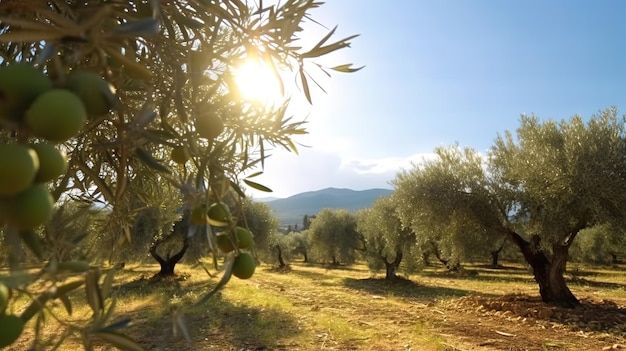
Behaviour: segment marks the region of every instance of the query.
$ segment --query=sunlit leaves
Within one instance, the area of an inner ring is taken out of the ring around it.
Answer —
[[[107,210],[101,219],[98,243],[106,242],[116,252],[117,245],[137,240],[133,227],[145,208],[168,209],[158,213],[164,225],[181,208],[222,201],[229,196],[237,197],[236,205],[241,205],[245,186],[262,191],[272,190],[252,179],[264,168],[271,149],[276,147],[297,152],[295,137],[306,133],[304,122],[286,115],[289,104],[282,78],[286,71],[301,79],[305,97],[311,102],[310,76],[307,70],[311,60],[348,47],[354,35],[337,41],[331,39],[337,29],[332,30],[307,52],[296,45],[304,19],[315,22],[308,13],[322,4],[312,0],[293,0],[265,6],[242,1],[210,2],[199,0],[168,2],[152,0],[76,2],[56,1],[30,3],[17,1],[0,8],[0,53],[3,65],[19,61],[34,63],[61,87],[74,70],[89,71],[101,76],[116,89],[119,107],[103,116],[93,116],[79,135],[62,146],[71,160],[66,174],[55,185],[55,199],[68,197],[90,204],[98,203]],[[24,318],[29,319],[38,314],[36,326],[43,326],[46,302],[58,298],[68,314],[75,309],[70,294],[83,286],[84,302],[93,311],[90,319],[59,333],[58,344],[78,330],[88,348],[91,339],[99,339],[121,349],[139,350],[138,345],[120,333],[129,321],[111,322],[115,301],[110,295],[114,289],[112,274],[101,277],[98,269],[90,266],[89,261],[66,259],[75,254],[68,246],[77,246],[86,236],[62,234],[76,230],[60,220],[42,232],[9,232],[6,239],[19,245],[23,242],[38,259],[50,263],[44,271],[43,285],[50,288],[40,295],[32,295],[33,302],[25,311]],[[279,82],[282,97],[275,105],[262,106],[242,97],[236,90],[231,72],[248,54],[266,65]],[[224,121],[224,130],[202,139],[191,122],[209,106]],[[171,147],[180,145],[189,151],[190,159],[183,165],[176,165],[167,157]],[[330,68],[337,72],[357,72],[351,65],[340,65]],[[259,237],[268,236],[260,224],[275,225],[272,221],[258,221]],[[188,338],[188,333],[181,322],[182,310],[174,322]],[[227,269],[215,292],[228,281],[231,272]],[[21,256],[10,257],[13,268],[19,268]],[[64,218],[78,219],[81,210]],[[66,275],[79,280],[65,282]],[[22,142],[30,137],[19,135]]]

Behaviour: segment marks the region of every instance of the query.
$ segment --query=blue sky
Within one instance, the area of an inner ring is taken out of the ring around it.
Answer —
[[[350,48],[320,61],[329,64],[351,63],[367,66],[356,74],[334,74],[332,78],[320,81],[328,93],[314,92],[314,105],[293,112],[308,120],[309,135],[294,140],[310,147],[302,148],[299,156],[277,150],[266,163],[265,174],[255,179],[275,190],[270,196],[285,197],[300,192],[330,187],[350,188],[358,190],[377,187],[390,188],[389,182],[400,169],[410,167],[410,161],[418,162],[438,146],[458,143],[484,152],[488,150],[497,134],[517,127],[520,115],[533,113],[541,118],[563,119],[578,114],[587,117],[614,104],[622,114],[626,113],[626,27],[622,18],[626,13],[626,2],[618,0],[588,1],[577,0],[559,1],[438,0],[424,1],[401,0],[388,3],[370,0],[330,0],[312,13],[313,18],[330,28],[338,24],[336,40],[352,34],[360,34]],[[313,25],[303,36],[303,44],[324,36],[325,29]],[[253,196],[267,196],[255,192]]]

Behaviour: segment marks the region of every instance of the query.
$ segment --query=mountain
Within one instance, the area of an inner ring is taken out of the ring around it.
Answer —
[[[262,197],[258,198],[254,198],[254,201],[259,202],[268,202],[280,199],[281,198],[275,197]]]
[[[338,209],[346,209],[352,212],[371,207],[372,203],[382,196],[390,195],[393,191],[389,189],[372,189],[356,191],[349,189],[326,188],[320,190],[300,193],[287,198],[273,200],[265,202],[269,207],[273,209],[275,216],[281,221],[281,226],[293,225],[297,224],[301,226],[304,215],[315,215],[321,210],[325,208]]]

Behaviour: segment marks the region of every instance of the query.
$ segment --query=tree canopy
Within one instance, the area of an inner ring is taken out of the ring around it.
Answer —
[[[39,224],[51,215],[53,202],[69,198],[107,208],[107,238],[114,244],[133,243],[133,224],[150,190],[136,185],[148,169],[156,174],[157,182],[166,182],[178,190],[183,211],[207,209],[214,204],[225,205],[225,194],[236,192],[239,204],[244,197],[243,184],[265,191],[270,189],[251,179],[261,171],[272,147],[278,147],[297,152],[293,138],[307,132],[300,116],[288,116],[289,96],[301,94],[312,103],[309,70],[352,72],[359,70],[348,63],[326,68],[315,59],[348,47],[355,36],[334,40],[335,28],[310,47],[298,47],[305,22],[316,23],[309,12],[323,4],[314,0],[297,0],[271,4],[230,1],[189,0],[164,2],[155,0],[95,1],[53,0],[49,1],[4,1],[0,3],[0,65],[4,76],[0,81],[0,92],[5,99],[0,100],[0,137],[4,154],[11,155],[15,149],[24,154],[25,170],[33,174],[39,170],[29,145],[45,141],[67,156],[67,163],[58,177],[31,186],[26,195],[18,194],[0,204],[0,223],[8,223],[3,244],[18,250],[22,243],[29,247],[49,275],[17,275],[23,264],[18,258],[11,260],[12,276],[0,277],[3,284],[32,297],[32,305],[18,318],[25,322],[43,313],[47,301],[60,297],[69,310],[68,293],[84,286],[93,315],[91,321],[74,325],[65,332],[44,342],[41,328],[36,329],[35,348],[48,342],[59,343],[73,333],[79,333],[87,348],[96,337],[123,349],[139,349],[132,341],[107,328],[113,315],[112,273],[101,279],[99,267],[90,267],[90,260],[59,262],[42,248],[51,237],[35,228],[22,229],[31,222]],[[236,72],[246,61],[267,66],[283,90],[276,103],[268,104],[246,98],[235,81]],[[189,235],[202,235],[210,241],[216,240],[213,232],[203,223],[205,219],[234,228],[236,224],[227,207],[219,221],[202,212],[189,227]],[[29,212],[28,223],[16,205],[34,197],[40,200],[46,211]],[[235,260],[248,249],[236,248],[229,256],[220,288],[229,280]],[[298,79],[300,92],[286,90],[283,79]],[[56,275],[57,266],[70,271],[74,276]],[[17,182],[21,179],[6,172],[1,175]],[[53,118],[65,118],[63,123],[47,123]],[[39,281],[37,294],[33,289],[34,281]]]
[[[577,300],[567,287],[563,275],[565,270],[569,248],[582,230],[598,224],[622,222],[626,216],[624,208],[618,205],[625,200],[626,186],[624,149],[625,143],[624,118],[618,118],[616,108],[602,111],[585,121],[579,116],[557,122],[553,120],[540,121],[536,116],[522,116],[515,138],[510,131],[498,137],[488,155],[484,156],[470,148],[461,149],[457,146],[437,149],[437,158],[400,173],[393,183],[396,188],[395,196],[401,220],[417,232],[431,227],[437,232],[436,236],[454,240],[460,236],[482,233],[492,237],[506,234],[519,249],[531,266],[544,301],[569,305],[577,305]],[[462,249],[463,244],[453,246]]]
[[[403,226],[397,214],[392,197],[382,197],[374,202],[371,208],[362,210],[356,213],[357,226],[357,230],[364,238],[366,244],[365,257],[370,268],[374,270],[385,268],[386,272],[386,279],[392,279],[396,277],[396,273],[402,262],[404,256],[408,256],[410,261],[415,259],[410,254],[416,251],[415,248],[416,243],[415,234],[409,229]]]
[[[353,214],[344,209],[330,210],[332,209],[322,209],[312,221],[308,230],[310,251],[317,258],[324,261],[329,261],[335,265],[342,263],[352,264],[356,259],[356,250],[364,250],[364,242],[362,237],[356,230],[356,220]]]

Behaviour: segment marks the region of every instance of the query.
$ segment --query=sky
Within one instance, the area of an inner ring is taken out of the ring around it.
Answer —
[[[366,67],[355,74],[334,73],[331,78],[319,81],[326,91],[313,90],[313,105],[298,103],[292,112],[295,119],[306,119],[309,134],[293,140],[301,145],[299,155],[276,149],[266,161],[264,174],[253,179],[273,189],[272,193],[251,192],[254,197],[287,197],[297,193],[331,187],[359,190],[374,188],[392,188],[390,182],[402,170],[430,155],[436,147],[458,144],[486,153],[497,136],[507,130],[516,131],[521,114],[533,114],[542,119],[566,119],[577,114],[587,117],[614,105],[622,115],[626,110],[626,1],[540,0],[509,1],[491,0],[399,0],[387,3],[373,0],[328,0],[325,4],[309,13],[314,19],[329,28],[338,27],[334,38],[338,40],[353,34],[361,34],[352,43],[352,47],[333,54],[319,62],[328,65],[348,63]],[[302,43],[313,43],[327,32],[325,28],[311,24],[305,27]]]

